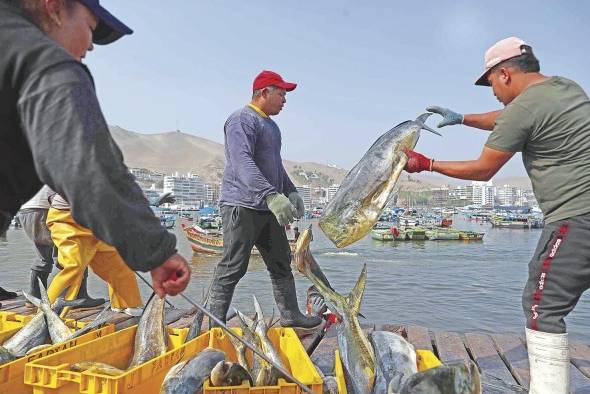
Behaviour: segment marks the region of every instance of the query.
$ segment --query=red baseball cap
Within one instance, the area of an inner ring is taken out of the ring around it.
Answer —
[[[269,86],[275,86],[286,90],[287,91],[293,91],[297,87],[296,83],[285,82],[281,76],[273,71],[264,70],[256,76],[253,82],[253,91],[257,90],[262,89]]]

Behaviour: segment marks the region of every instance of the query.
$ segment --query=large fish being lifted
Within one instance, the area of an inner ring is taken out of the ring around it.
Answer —
[[[396,126],[384,134],[376,141],[344,179],[333,200],[329,202],[319,223],[323,231],[338,248],[344,247],[364,237],[376,222],[390,199],[397,181],[408,160],[404,150],[409,149],[413,150],[419,138],[421,129],[427,130],[439,135],[439,133],[429,127],[424,123],[431,113],[421,114],[415,121],[406,121]]]
[[[309,249],[312,238],[311,225],[299,236],[294,255],[295,263],[299,271],[307,277],[324,297],[336,310],[339,320],[335,326],[338,333],[338,341],[341,359],[354,394],[368,394],[372,393],[375,380],[375,355],[370,343],[361,328],[358,317],[366,282],[366,265],[363,269],[356,284],[348,296],[344,297],[333,290],[317,277],[310,267],[315,266],[319,267]]]

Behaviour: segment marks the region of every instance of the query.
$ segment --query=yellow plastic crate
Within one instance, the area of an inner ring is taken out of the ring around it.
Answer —
[[[183,345],[188,329],[169,329],[170,347],[168,352],[119,376],[110,376],[87,372],[74,372],[69,369],[71,364],[80,361],[92,361],[103,362],[124,369],[128,364],[134,349],[136,326],[115,333],[66,351],[27,364],[25,368],[25,383],[32,386],[35,394],[71,394],[75,393],[94,394],[158,394],[166,373],[176,364],[189,359],[207,347],[217,348],[225,352],[230,360],[236,361],[235,350],[221,329],[215,328]],[[288,369],[305,383],[310,383],[315,393],[322,394],[322,380],[311,363],[294,331],[290,329],[271,329],[268,336],[278,348]],[[246,386],[240,386],[217,388],[210,387],[205,383],[206,392],[219,394],[221,390],[226,394],[234,393],[295,394],[300,392],[295,384],[280,381],[279,386],[250,388]],[[253,359],[250,353],[247,358]]]
[[[323,381],[307,354],[294,330],[290,328],[275,328],[269,330],[268,336],[273,345],[278,352],[284,365],[289,372],[301,382],[309,386],[313,392],[320,394],[323,392]],[[203,389],[203,394],[299,394],[304,392],[295,384],[279,378],[277,386],[267,386],[251,387],[247,382],[239,386],[211,387],[208,379],[205,383]],[[218,328],[211,330],[210,347],[224,351],[230,361],[237,362],[236,352],[229,339],[228,335]],[[247,351],[247,359],[251,366],[252,358],[252,351]],[[235,332],[241,335],[241,330],[236,328]]]
[[[0,366],[0,394],[19,393],[33,393],[32,387],[24,385],[24,381],[25,365],[29,362],[40,359],[46,356],[60,352],[107,335],[115,331],[115,325],[109,324],[101,328],[90,332],[67,342],[56,345],[31,354],[6,364]],[[85,326],[88,322],[80,322],[69,319],[66,323],[69,327],[79,329]]]
[[[20,328],[34,317],[34,315],[22,315],[11,312],[5,311],[0,313],[0,345],[9,338],[20,329]]]
[[[94,361],[106,363],[121,369],[126,369],[132,357],[134,349],[134,342],[137,325],[128,328],[64,351],[27,364],[25,368],[24,383],[32,388],[34,394],[51,393],[67,393],[104,394],[137,393],[143,394],[154,393],[159,393],[161,384],[166,374],[172,366],[207,347],[209,343],[209,336],[208,332],[183,345],[189,329],[169,329],[169,351],[163,355],[128,371],[120,376],[109,376],[96,373],[70,371],[70,364],[82,361]]]
[[[420,350],[416,350],[417,362],[417,367],[419,372],[442,365],[442,363],[436,356],[432,351],[419,349]],[[347,394],[346,384],[343,367],[339,354],[339,350],[335,350],[335,364],[334,368],[338,389],[338,394]]]

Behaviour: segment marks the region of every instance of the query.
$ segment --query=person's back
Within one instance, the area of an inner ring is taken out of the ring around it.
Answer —
[[[0,171],[0,179],[7,179],[0,191],[0,210],[13,214],[38,191],[42,184],[33,165],[33,158],[18,116],[17,107],[24,98],[21,94],[33,87],[36,79],[41,73],[52,67],[68,67],[75,73],[84,73],[85,66],[77,62],[63,49],[52,42],[26,15],[23,11],[5,0],[0,0],[0,72],[0,156],[4,159]],[[39,90],[44,86],[37,86]]]
[[[530,177],[535,194],[547,221],[551,222],[590,212],[590,100],[581,87],[573,81],[560,77],[552,77],[547,80],[531,86],[526,89],[507,106],[496,122],[496,127],[485,146],[502,150],[521,151],[523,155],[523,162]]]

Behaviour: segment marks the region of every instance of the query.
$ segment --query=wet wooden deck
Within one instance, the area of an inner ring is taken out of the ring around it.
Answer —
[[[527,393],[530,379],[528,357],[524,338],[516,335],[473,332],[461,333],[457,332],[432,330],[425,327],[399,324],[388,324],[384,325],[364,325],[365,331],[382,330],[396,332],[402,335],[418,349],[432,350],[442,362],[449,363],[473,360],[482,371],[484,394]],[[571,393],[590,393],[590,347],[582,343],[570,343],[571,371]],[[316,363],[320,369],[329,367],[337,344],[334,330],[330,330],[319,345],[312,357]],[[180,328],[190,326],[196,310],[187,310],[167,308],[165,312],[166,323],[171,327]],[[31,314],[32,310],[24,306],[26,300],[20,295],[17,299],[3,301],[0,310],[14,312],[20,314]],[[66,317],[89,322],[100,312],[100,308],[85,310],[73,310]],[[119,330],[136,324],[139,319],[122,314],[116,314],[110,321]],[[305,345],[311,337],[302,337],[302,341]],[[237,322],[233,320],[228,323],[233,327]]]

